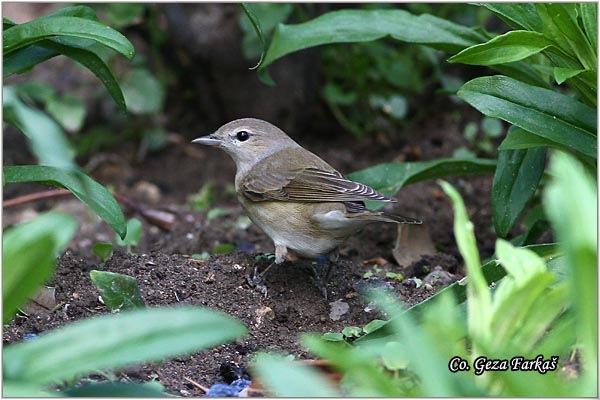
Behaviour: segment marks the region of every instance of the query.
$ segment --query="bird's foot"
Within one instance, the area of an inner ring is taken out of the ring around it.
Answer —
[[[267,287],[265,283],[264,278],[267,273],[275,263],[272,263],[260,273],[258,273],[258,266],[254,266],[254,270],[252,275],[246,273],[245,277],[247,282],[250,286],[254,288],[266,297],[268,292]]]
[[[265,297],[267,297],[268,291],[267,287],[265,284],[263,279],[258,276],[257,277],[254,273],[252,276],[250,274],[246,274],[245,276],[247,283],[261,293]]]
[[[319,273],[318,268],[318,264],[311,264],[311,271],[313,272],[315,285],[320,291],[325,300],[328,300],[327,286],[329,282],[333,268],[333,263],[329,262],[327,266],[327,271],[323,274]]]

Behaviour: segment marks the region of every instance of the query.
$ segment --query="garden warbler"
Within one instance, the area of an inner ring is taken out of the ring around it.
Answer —
[[[276,126],[259,119],[246,118],[232,121],[222,126],[213,134],[195,139],[193,143],[219,147],[228,153],[236,164],[235,188],[238,199],[249,218],[269,236],[275,245],[275,265],[284,262],[289,251],[303,258],[314,258],[325,254],[329,255],[330,265],[337,260],[340,246],[345,240],[369,223],[378,221],[396,223],[421,224],[419,220],[381,212],[370,211],[365,206],[364,200],[397,201],[367,186],[347,179],[322,159],[302,147]]]

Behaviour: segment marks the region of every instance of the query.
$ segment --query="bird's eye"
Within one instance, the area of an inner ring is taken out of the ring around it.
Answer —
[[[248,140],[250,135],[249,134],[247,131],[242,130],[242,131],[237,132],[236,136],[237,140],[242,141],[242,142]]]

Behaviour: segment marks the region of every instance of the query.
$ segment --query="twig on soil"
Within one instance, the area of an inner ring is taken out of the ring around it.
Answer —
[[[206,387],[189,378],[185,377],[183,378],[199,389],[203,391],[203,393],[207,393],[209,390],[210,389]]]
[[[13,199],[3,201],[3,208],[20,205],[25,203],[42,199],[62,196],[71,194],[70,190],[62,189],[52,190],[34,193],[26,195],[21,196]]]
[[[166,231],[172,231],[175,220],[175,216],[171,213],[153,209],[148,209],[133,202],[133,201],[126,197],[117,193],[113,193],[113,195],[117,201],[142,217],[149,223],[158,227]],[[21,205],[30,202],[43,199],[68,195],[72,194],[68,189],[58,189],[34,193],[17,197],[13,199],[5,200],[2,205],[5,208]]]

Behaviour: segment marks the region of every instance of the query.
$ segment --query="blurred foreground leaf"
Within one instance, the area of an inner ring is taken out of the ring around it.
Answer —
[[[67,245],[77,229],[77,221],[71,216],[58,213],[47,213],[31,221],[8,228],[3,235],[3,260],[2,277],[3,299],[3,322],[6,323],[11,320],[18,307],[22,305],[28,298],[34,295],[39,288],[52,274],[56,257],[61,250]]]
[[[179,307],[175,308],[159,308],[129,311],[82,320],[41,335],[34,340],[4,347],[3,352],[4,382],[26,382],[42,385],[54,384],[105,368],[116,368],[137,363],[157,361],[170,357],[191,353],[223,343],[245,335],[246,331],[243,325],[223,313],[195,307]],[[60,359],[60,368],[56,367]]]

